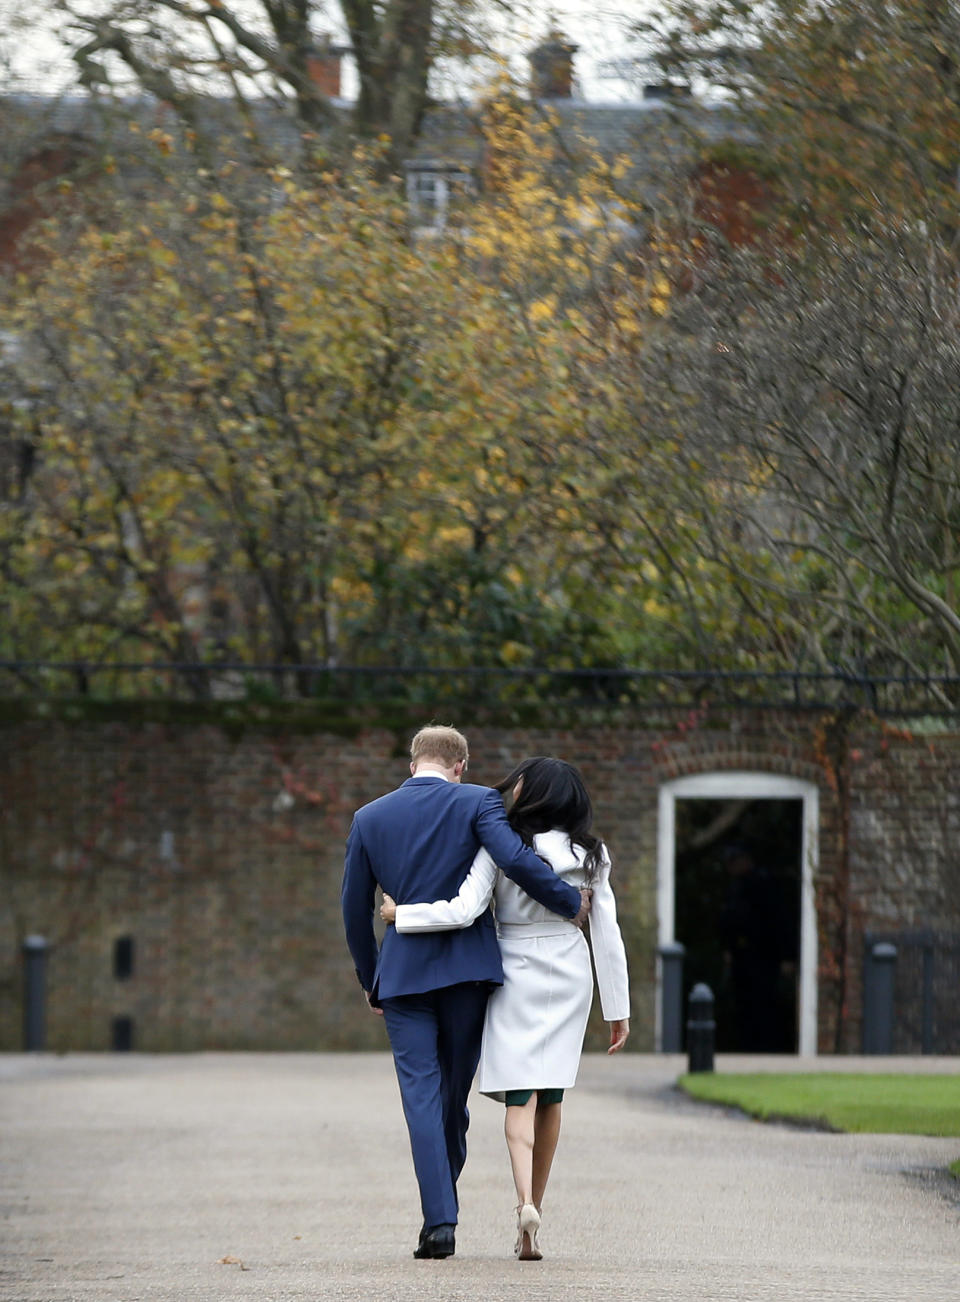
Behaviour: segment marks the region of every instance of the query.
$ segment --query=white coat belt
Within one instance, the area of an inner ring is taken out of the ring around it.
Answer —
[[[572,921],[545,919],[540,921],[525,923],[513,923],[497,922],[497,935],[507,940],[517,940],[532,939],[557,935],[568,935],[575,930]]]

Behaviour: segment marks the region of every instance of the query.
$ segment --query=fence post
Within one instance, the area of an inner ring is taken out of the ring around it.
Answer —
[[[894,1013],[894,981],[897,952],[895,945],[885,942],[878,942],[869,947],[865,960],[864,986],[863,1052],[868,1055],[887,1055],[892,1054]]]
[[[926,1055],[934,1053],[934,1004],[935,1000],[934,975],[935,941],[932,933],[926,931],[923,935],[922,964],[922,1019],[921,1052]]]
[[[33,934],[24,938],[22,945],[24,968],[23,1011],[23,1027],[24,1047],[26,1051],[43,1050],[46,1044],[46,971],[49,945],[45,937]]]
[[[689,1073],[702,1072],[712,1072],[714,1068],[714,1053],[716,1024],[714,1018],[714,995],[705,983],[697,983],[691,992],[689,998],[689,1018],[687,1024],[688,1069]]]
[[[658,952],[661,964],[661,994],[662,1002],[661,1051],[665,1053],[682,1053],[683,989],[683,969],[685,949],[682,943],[674,941],[660,946]]]

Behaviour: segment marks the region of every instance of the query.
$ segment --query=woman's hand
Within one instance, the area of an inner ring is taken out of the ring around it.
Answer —
[[[397,907],[393,898],[388,894],[384,893],[383,900],[380,909],[380,914],[381,920],[388,924],[395,924]]]
[[[623,1019],[610,1022],[610,1045],[607,1051],[608,1055],[613,1054],[621,1050],[624,1046],[627,1040],[629,1033],[629,1019]]]

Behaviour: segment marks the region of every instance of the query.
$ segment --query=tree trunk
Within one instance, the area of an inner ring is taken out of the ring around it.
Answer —
[[[378,20],[369,4],[344,3],[344,11],[348,21],[360,84],[354,119],[357,134],[365,138],[389,137],[386,153],[388,165],[394,166],[407,154],[418,133],[427,100],[427,83],[431,61],[430,50],[434,16],[433,0],[394,0],[385,10],[382,20]]]

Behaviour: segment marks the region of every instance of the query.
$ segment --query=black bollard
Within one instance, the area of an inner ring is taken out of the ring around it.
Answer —
[[[688,1000],[689,1014],[687,1029],[688,1069],[689,1073],[702,1072],[712,1072],[714,1068],[714,1056],[716,1024],[714,1018],[714,995],[705,983],[697,983],[691,992]]]
[[[129,1052],[133,1049],[134,1027],[133,1018],[129,1016],[117,1016],[112,1019],[111,1026],[111,1049],[116,1052]]]
[[[46,938],[40,935],[29,935],[22,941],[22,949],[24,965],[23,1016],[24,1050],[29,1051],[44,1050],[46,1043],[46,970],[49,947]]]
[[[662,1002],[661,1051],[665,1053],[682,1053],[683,1019],[682,985],[685,948],[680,942],[670,942],[659,947],[658,953],[661,964],[661,998]]]
[[[895,974],[897,951],[892,943],[879,942],[870,946],[866,956],[864,974],[863,1052],[867,1055],[888,1055],[892,1053],[893,1039]]]

